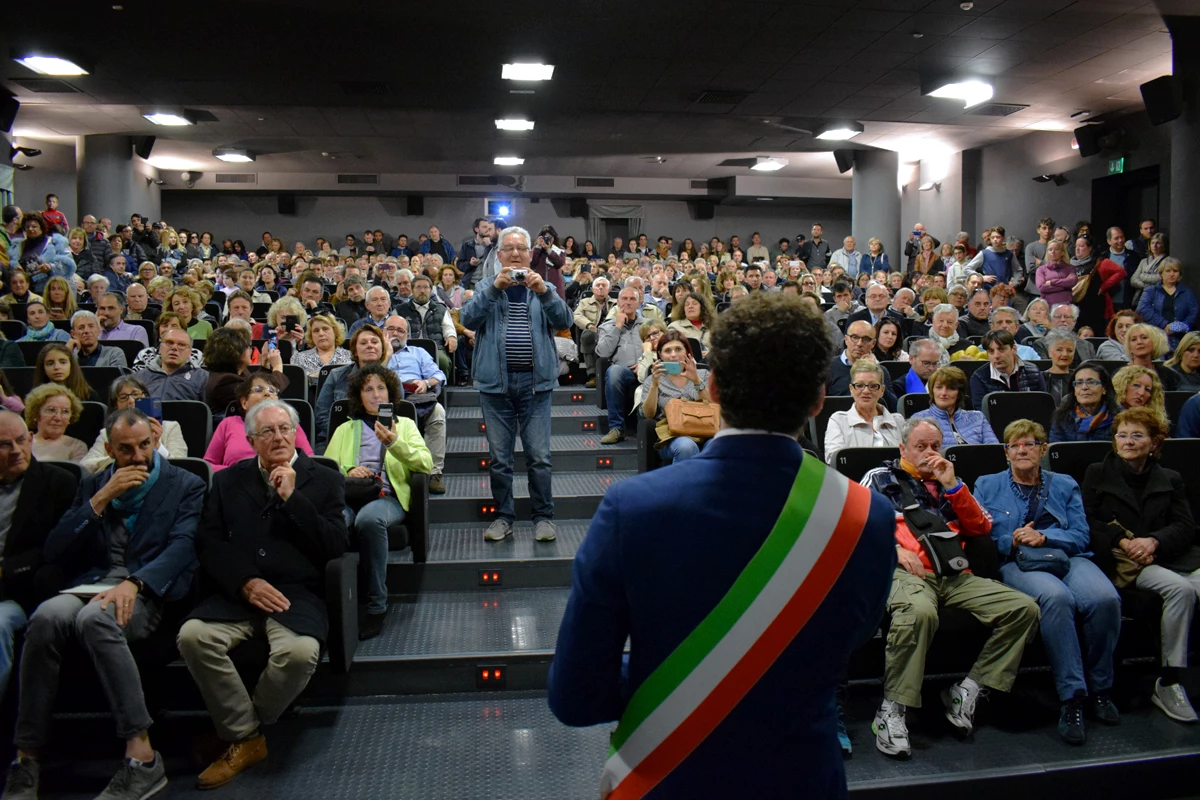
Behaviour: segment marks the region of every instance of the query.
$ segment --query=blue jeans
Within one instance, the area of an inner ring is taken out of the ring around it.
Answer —
[[[699,445],[686,436],[681,436],[671,439],[658,453],[664,462],[674,463],[696,457],[700,452]]]
[[[15,601],[11,600],[0,601],[0,697],[2,699],[11,674],[13,664],[16,633],[24,629],[27,621],[23,608]]]
[[[388,528],[404,520],[405,512],[396,498],[391,495],[366,503],[356,514],[349,506],[345,510],[346,525],[357,533],[361,557],[360,568],[366,573],[368,584],[367,612],[380,615],[386,611],[388,595],[386,582],[387,562],[389,549]]]
[[[1012,561],[1001,566],[1001,575],[1004,583],[1036,599],[1041,613],[1041,634],[1052,669],[1060,702],[1081,694],[1107,692],[1112,688],[1114,674],[1113,655],[1119,635],[1121,615],[1120,597],[1112,583],[1097,566],[1086,557],[1070,557],[1070,570],[1065,578],[1060,579],[1045,572],[1024,572]],[[1082,636],[1087,652],[1082,654],[1076,627],[1077,616],[1083,620]]]
[[[632,405],[632,399],[639,384],[635,374],[629,368],[617,365],[610,365],[605,376],[605,388],[609,430],[615,429],[619,430],[623,429],[625,419]]]
[[[552,520],[554,511],[550,446],[552,391],[534,392],[535,374],[529,373],[508,373],[508,388],[506,392],[480,392],[480,399],[489,447],[491,490],[497,509],[497,517],[513,522],[515,518],[514,497],[512,486],[515,439],[520,432],[527,462],[533,521]]]

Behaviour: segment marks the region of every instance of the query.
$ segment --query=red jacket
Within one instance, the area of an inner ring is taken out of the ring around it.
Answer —
[[[69,231],[69,225],[67,219],[63,213],[55,208],[55,210],[45,209],[40,213],[49,226],[60,226],[65,236]]]
[[[947,523],[948,527],[965,537],[986,536],[990,534],[992,523],[991,517],[974,498],[965,484],[960,482],[959,486],[944,495],[951,505],[959,521]],[[897,513],[895,536],[897,544],[903,548],[918,555],[926,571],[932,573],[933,567],[923,548],[908,528],[902,513]]]
[[[1114,307],[1110,291],[1124,281],[1127,275],[1126,271],[1119,265],[1110,259],[1104,258],[1099,261],[1095,268],[1095,274],[1100,277],[1101,281],[1098,293],[1105,298],[1105,320],[1110,320],[1114,313]]]

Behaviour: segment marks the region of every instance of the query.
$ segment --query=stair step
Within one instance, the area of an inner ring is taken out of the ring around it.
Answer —
[[[428,561],[423,564],[413,564],[411,550],[397,551],[389,554],[388,579],[389,592],[398,595],[440,590],[490,591],[496,586],[507,588],[569,587],[571,563],[588,530],[589,522],[581,520],[566,520],[557,523],[558,535],[554,542],[538,542],[534,540],[532,523],[518,521],[512,537],[500,542],[485,541],[482,535],[488,523],[430,525]],[[481,584],[481,573],[489,573],[488,583]],[[499,583],[491,583],[498,575]]]
[[[621,445],[605,446],[600,444],[601,434],[560,434],[551,436],[550,444],[553,468],[557,471],[623,470],[637,470],[637,449],[635,440],[629,437]],[[445,473],[488,474],[487,459],[489,449],[485,435],[469,436],[448,436]],[[521,440],[518,435],[514,463],[514,473],[526,472],[527,466]]]
[[[596,433],[600,431],[604,412],[596,405],[574,405],[568,406],[558,405],[551,407],[551,434],[569,434]],[[482,407],[451,406],[446,409],[447,421],[447,435],[451,437],[475,435],[483,433],[484,421]]]
[[[566,387],[557,387],[552,390],[552,405],[557,406],[567,406],[594,405],[596,401],[596,392],[594,388],[588,389],[581,385]],[[447,407],[480,407],[479,391],[473,388],[457,387],[446,387],[446,399]]]
[[[430,523],[437,523],[490,521],[494,516],[493,501],[490,486],[490,478],[485,472],[474,475],[445,474],[446,494],[432,496],[430,504]],[[609,486],[637,473],[629,470],[583,472],[555,471],[552,477],[552,489],[555,501],[555,520],[590,519]],[[533,509],[529,497],[527,474],[514,472],[515,515],[520,520],[529,520]]]

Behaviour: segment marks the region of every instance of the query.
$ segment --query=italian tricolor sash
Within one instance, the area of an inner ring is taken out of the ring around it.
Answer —
[[[643,797],[689,756],[760,679],[813,615],[843,570],[861,535],[870,507],[870,492],[809,455],[803,461],[781,514],[763,544],[716,607],[634,693],[612,737],[610,753],[602,775],[601,796],[610,800],[636,800]]]

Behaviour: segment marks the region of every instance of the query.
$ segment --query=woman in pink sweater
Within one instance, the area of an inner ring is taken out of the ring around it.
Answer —
[[[1042,265],[1036,269],[1036,285],[1041,296],[1052,309],[1055,304],[1072,302],[1072,289],[1077,282],[1076,270],[1067,257],[1065,247],[1061,242],[1054,240],[1047,244],[1046,257]]]
[[[236,398],[242,413],[227,415],[216,429],[203,458],[212,465],[214,472],[226,468],[246,458],[254,457],[255,453],[245,435],[244,414],[261,400],[278,398],[280,378],[280,373],[261,371],[252,374],[238,388]],[[310,456],[314,454],[302,428],[296,431],[296,449]]]

